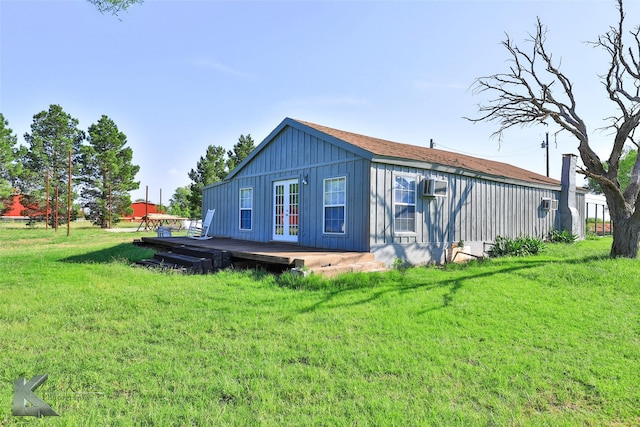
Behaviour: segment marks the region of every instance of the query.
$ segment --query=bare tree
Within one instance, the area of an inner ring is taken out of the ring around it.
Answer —
[[[586,124],[576,112],[576,102],[571,81],[562,73],[550,54],[545,49],[546,29],[538,18],[535,34],[531,36],[532,49],[526,51],[519,48],[508,36],[501,44],[509,51],[511,64],[508,72],[477,78],[473,87],[474,94],[489,92],[493,97],[487,103],[479,105],[479,117],[468,119],[474,122],[497,122],[500,128],[493,134],[500,138],[505,130],[512,127],[554,123],[577,138],[580,156],[584,165],[578,171],[599,183],[605,196],[614,225],[613,240],[610,256],[637,258],[640,236],[640,156],[633,166],[630,181],[626,189],[622,189],[617,175],[626,142],[640,148],[634,134],[640,122],[640,27],[636,27],[627,33],[631,41],[631,48],[625,45],[623,0],[616,0],[619,16],[617,26],[611,26],[609,31],[591,43],[596,47],[605,49],[609,56],[608,72],[600,77],[608,98],[616,108],[616,115],[609,118],[613,144],[610,155],[605,164],[593,150],[590,143]]]

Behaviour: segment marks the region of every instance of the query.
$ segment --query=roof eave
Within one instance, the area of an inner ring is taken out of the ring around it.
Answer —
[[[507,177],[463,168],[416,160],[383,156],[375,156],[370,160],[374,163],[382,163],[428,170],[474,178],[480,178],[496,182],[520,185],[530,187],[541,188],[553,190],[557,190],[561,189],[561,183],[554,184],[543,182],[538,182]]]

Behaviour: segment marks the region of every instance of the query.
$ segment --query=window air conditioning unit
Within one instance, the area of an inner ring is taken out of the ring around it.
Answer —
[[[423,197],[433,197],[437,196],[439,197],[443,197],[447,195],[448,187],[448,182],[446,181],[439,180],[428,178],[423,181],[423,189],[422,193]]]
[[[558,200],[549,198],[542,198],[541,206],[542,210],[549,211],[553,211],[558,209]]]

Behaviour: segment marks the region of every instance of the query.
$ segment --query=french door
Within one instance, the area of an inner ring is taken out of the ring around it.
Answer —
[[[297,242],[299,231],[299,183],[298,179],[293,179],[289,180],[279,181],[274,182],[273,193],[273,240],[289,242]]]

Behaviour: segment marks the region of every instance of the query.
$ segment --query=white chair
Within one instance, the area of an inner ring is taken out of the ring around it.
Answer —
[[[201,240],[211,239],[214,236],[209,236],[208,234],[212,221],[216,209],[209,209],[203,221],[192,221],[187,232],[186,237],[194,239]]]

